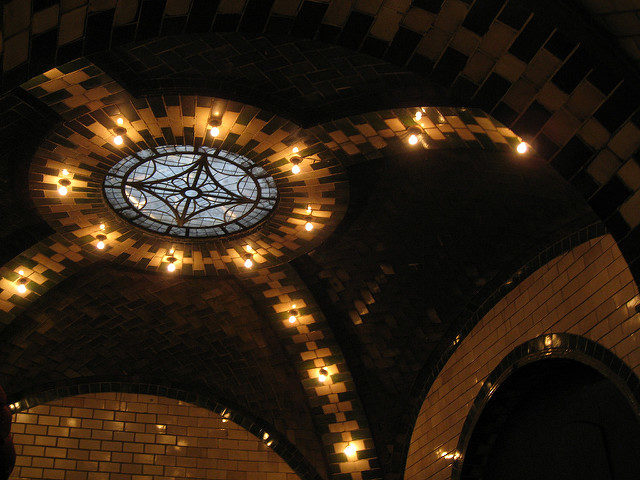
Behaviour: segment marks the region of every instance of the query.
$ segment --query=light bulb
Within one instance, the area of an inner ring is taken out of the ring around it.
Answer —
[[[299,148],[297,147],[293,147],[292,151],[293,153],[297,153],[299,152]]]
[[[326,380],[328,376],[328,372],[325,368],[321,368],[319,371],[318,380],[320,383],[324,383]]]
[[[408,143],[411,145],[416,145],[418,142],[418,136],[414,134],[413,134],[409,136]]]
[[[173,263],[169,263],[167,266],[167,271],[170,272],[174,272],[176,268],[175,264]]]
[[[97,249],[101,250],[105,248],[105,244],[104,241],[101,240],[97,242],[96,247]]]
[[[104,231],[106,227],[105,224],[100,224],[99,229]]]
[[[310,203],[307,207],[307,213],[309,216],[312,212],[312,209]]]
[[[124,122],[124,121],[122,117],[118,117],[116,121],[117,125],[122,126]]]
[[[265,441],[269,439],[269,435],[266,431],[265,433],[264,431],[262,439],[265,440]]]
[[[27,289],[25,284],[21,283],[17,285],[17,291],[21,294],[27,293],[26,292]]]
[[[516,150],[519,154],[524,154],[528,151],[528,147],[527,143],[523,142],[521,142],[517,145]]]
[[[305,226],[305,230],[308,231],[312,231],[313,229],[314,228],[312,223],[310,222],[306,222]]]
[[[115,145],[122,145],[123,143],[123,137],[120,135],[118,135],[114,137],[113,141]]]
[[[65,176],[69,175],[69,173],[67,169],[63,169],[61,173],[62,173],[63,176]]]
[[[228,419],[226,418],[222,418],[222,423],[227,423],[228,421]]]
[[[219,128],[214,126],[210,130],[210,135],[214,137],[216,137],[218,136],[220,132]]]
[[[300,165],[293,165],[291,170],[293,174],[299,174],[301,170],[299,166]]]
[[[356,448],[353,444],[349,443],[348,443],[345,448],[344,451],[345,454],[349,457],[353,456],[356,452]]]
[[[292,315],[290,315],[288,320],[290,321],[288,322],[292,324],[295,323],[297,319],[296,316]]]
[[[64,196],[66,196],[68,192],[68,191],[67,187],[63,186],[59,186],[58,189],[58,191],[59,195]]]
[[[19,272],[18,272],[20,276],[24,276],[24,270],[19,270]]]
[[[417,111],[415,114],[415,120],[419,121],[422,117],[422,113],[421,111]]]
[[[245,268],[249,269],[253,266],[253,262],[251,258],[247,258],[244,263]]]

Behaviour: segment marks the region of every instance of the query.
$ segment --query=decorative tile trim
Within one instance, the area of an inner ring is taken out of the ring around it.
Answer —
[[[286,264],[257,271],[253,277],[245,279],[245,283],[265,316],[270,319],[285,348],[297,370],[304,390],[308,398],[318,431],[326,450],[330,478],[343,480],[348,477],[358,480],[370,480],[382,477],[375,446],[368,425],[367,418],[342,352],[330,328],[312,295],[291,265]],[[355,458],[348,457],[343,451],[348,442],[358,449]],[[328,379],[322,384],[318,379],[320,368],[328,369]],[[289,318],[291,309],[298,310],[298,315],[294,323],[290,323]]]

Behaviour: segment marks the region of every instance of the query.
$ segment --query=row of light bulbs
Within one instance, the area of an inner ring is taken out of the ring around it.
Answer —
[[[347,457],[354,457],[357,451],[356,446],[350,442],[348,442],[343,451]],[[261,438],[264,443],[270,447],[273,445],[274,441],[269,432],[262,430],[261,434]],[[221,414],[221,420],[223,423],[227,423],[231,417],[231,413],[225,409]]]
[[[415,126],[410,126],[407,130],[407,141],[409,145],[414,146],[421,141],[426,146],[425,138],[424,137],[425,133],[422,127],[417,125],[413,125]],[[529,149],[529,145],[525,142],[520,139],[520,141],[515,149],[518,154],[523,155],[527,153]],[[414,120],[419,123],[423,116],[423,109],[416,111],[414,118]],[[441,117],[441,121],[444,122],[444,117]]]

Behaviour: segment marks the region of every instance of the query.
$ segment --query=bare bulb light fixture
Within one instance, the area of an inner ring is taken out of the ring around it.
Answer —
[[[59,180],[58,181],[58,188],[57,190],[60,196],[66,196],[68,192],[68,188],[71,184],[71,180],[64,178]]]
[[[217,116],[213,116],[209,118],[208,122],[207,127],[209,130],[210,135],[213,137],[217,137],[220,133],[220,127],[222,124],[221,119],[216,117]]]
[[[328,377],[329,373],[327,369],[323,367],[319,371],[318,380],[320,383],[324,383]]]
[[[310,221],[307,221],[305,224],[305,230],[309,232],[313,230],[314,226],[313,225]]]
[[[125,128],[121,126],[116,126],[113,130],[115,134],[115,135],[113,139],[114,144],[118,146],[122,145],[124,142],[123,135],[127,132],[126,128]]]
[[[26,293],[27,289],[26,284],[27,286],[28,280],[28,279],[24,277],[22,277],[17,280],[16,284],[16,288],[18,292],[18,293],[22,294]]]
[[[298,317],[299,313],[297,309],[296,310],[295,305],[293,305],[294,309],[293,307],[289,312],[289,317],[288,319],[291,324],[295,323]]]
[[[122,117],[118,117],[116,121],[116,122],[118,126],[122,126],[124,123],[124,121]]]
[[[100,230],[104,231],[106,228],[105,224],[100,224],[99,227]]]
[[[246,253],[245,256],[244,267],[247,269],[251,269],[254,263],[253,260],[253,255],[250,253]]]
[[[61,173],[63,176],[67,176],[69,175],[69,171],[66,169],[62,169]]]
[[[345,455],[347,455],[347,457],[351,457],[355,455],[356,451],[356,447],[353,444],[349,443],[345,446],[344,451]]]
[[[292,168],[291,170],[293,174],[299,174],[301,170],[300,165],[302,161],[302,157],[298,156],[299,155],[295,155],[291,157],[290,162],[292,164]]]
[[[408,138],[407,140],[410,146],[411,145],[415,145],[419,142],[422,137],[423,133],[423,131],[420,127],[416,126],[412,126],[407,129]]]
[[[105,241],[107,238],[107,236],[103,234],[99,234],[95,237],[98,241],[96,245],[96,248],[100,250],[103,250],[105,247]]]
[[[522,154],[520,155],[526,154],[529,148],[527,143],[523,141],[522,141],[517,145],[516,149],[517,153]]]
[[[170,272],[174,272],[176,268],[175,262],[179,259],[175,258],[177,257],[171,256],[167,258],[167,260],[169,263],[167,266],[167,271]]]

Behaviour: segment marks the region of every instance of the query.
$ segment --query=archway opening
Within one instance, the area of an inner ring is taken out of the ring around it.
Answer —
[[[640,478],[640,465],[636,462],[640,451],[640,425],[637,414],[613,382],[588,366],[572,360],[562,359],[545,359],[520,368],[501,384],[485,406],[472,433],[465,455],[460,478],[466,480],[490,479],[495,480],[517,480],[539,479],[554,480],[578,478],[599,480]]]

